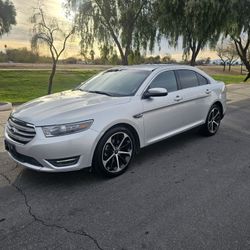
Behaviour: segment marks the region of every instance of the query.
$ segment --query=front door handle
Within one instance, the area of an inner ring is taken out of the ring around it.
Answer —
[[[208,94],[212,93],[211,92],[211,90],[207,89],[206,89],[205,93]]]
[[[179,96],[176,96],[174,100],[174,101],[178,102],[182,100],[183,100],[183,98]]]

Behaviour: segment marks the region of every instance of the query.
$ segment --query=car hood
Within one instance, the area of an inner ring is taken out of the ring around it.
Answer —
[[[91,93],[84,92],[79,90],[70,90],[42,97],[29,102],[22,105],[17,108],[12,112],[12,116],[16,118],[35,125],[38,126],[51,125],[67,123],[82,121],[86,119],[92,119],[95,114],[104,110],[110,108],[115,105],[119,105],[130,101],[131,97],[112,97],[99,94]]]

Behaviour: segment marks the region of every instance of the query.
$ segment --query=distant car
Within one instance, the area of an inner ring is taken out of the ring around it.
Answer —
[[[175,65],[140,65],[138,66],[118,67],[110,69],[99,74],[82,84],[75,89],[39,98],[18,107],[9,117],[5,132],[5,146],[10,155],[14,160],[22,165],[35,170],[51,172],[57,172],[77,170],[91,166],[98,171],[110,177],[119,175],[126,170],[135,154],[141,148],[201,125],[203,132],[209,136],[215,135],[226,110],[226,89],[224,83],[216,81],[200,70],[194,67]]]

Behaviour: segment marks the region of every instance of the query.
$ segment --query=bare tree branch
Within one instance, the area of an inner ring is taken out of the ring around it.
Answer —
[[[74,28],[68,33],[70,34],[66,35],[66,37],[64,39],[63,46],[61,50],[58,54],[58,58],[59,58],[61,54],[62,54],[66,47],[66,43],[67,41],[74,32],[75,30],[75,28]]]
[[[37,47],[39,42],[44,42],[49,48],[52,60],[52,68],[51,73],[49,77],[48,88],[48,94],[50,94],[52,90],[53,79],[56,71],[57,63],[61,55],[64,51],[66,48],[66,44],[71,35],[75,32],[75,27],[72,28],[69,32],[65,34],[61,28],[59,26],[55,19],[51,19],[47,21],[42,8],[38,7],[38,12],[33,15],[33,18],[31,18],[33,24],[33,36],[31,42],[32,47]],[[63,43],[62,47],[60,49],[55,46],[55,40],[58,38],[59,34],[61,38],[62,36]]]

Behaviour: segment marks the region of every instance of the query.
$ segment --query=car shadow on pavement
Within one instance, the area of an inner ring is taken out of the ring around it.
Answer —
[[[19,172],[14,181],[15,184],[25,186],[37,186],[46,184],[47,187],[51,186],[56,187],[56,186],[65,187],[71,187],[75,185],[83,185],[85,186],[98,184],[99,185],[103,182],[107,182],[108,179],[92,172],[90,168],[72,172],[52,173],[40,172],[28,169],[18,166]],[[185,148],[189,143],[193,143],[197,140],[201,140],[204,138],[198,132],[198,128],[192,130],[173,137],[160,142],[154,144],[142,149],[135,157],[130,166],[127,172],[123,175],[114,179],[120,178],[132,171],[133,173],[139,171],[141,167],[150,167],[150,161],[157,158],[161,157],[165,157],[169,154],[176,152],[176,151],[185,150]]]
[[[29,185],[33,185],[46,184],[46,186],[69,186],[78,185],[79,183],[92,184],[100,182],[104,180],[101,176],[95,175],[89,170],[91,169],[85,169],[77,171],[70,172],[54,173],[40,172],[24,168],[20,166],[22,169],[19,174],[16,180],[19,184],[22,183],[29,183]]]
[[[141,149],[140,153],[136,156],[135,162],[140,161],[147,161],[151,159],[152,158],[164,156],[165,154],[173,152],[176,150],[182,150],[186,145],[190,143],[194,143],[195,140],[201,140],[205,138],[205,137],[200,134],[199,128],[196,128],[191,130],[166,139],[164,140],[148,146],[142,149]]]

